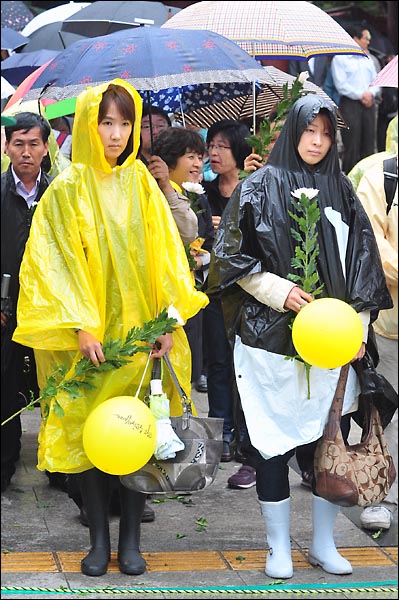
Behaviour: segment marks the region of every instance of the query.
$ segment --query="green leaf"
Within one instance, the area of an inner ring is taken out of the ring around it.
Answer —
[[[82,357],[76,364],[72,374],[67,376],[69,368],[65,365],[58,365],[48,378],[40,396],[37,400],[31,396],[30,402],[21,409],[2,422],[2,426],[25,410],[32,408],[37,401],[41,402],[43,419],[48,418],[50,407],[50,400],[56,397],[60,391],[67,392],[72,400],[82,396],[81,391],[85,389],[93,389],[98,386],[94,384],[94,378],[98,379],[102,373],[125,366],[130,362],[127,357],[132,357],[138,352],[151,352],[151,347],[160,336],[174,331],[177,321],[167,316],[167,310],[163,309],[157,317],[150,321],[143,324],[142,328],[134,327],[129,330],[124,341],[120,339],[106,339],[103,345],[103,351],[106,361],[97,367],[88,359]],[[54,410],[56,415],[61,418],[65,413],[57,399],[54,403]]]
[[[382,527],[381,529],[380,529],[371,535],[371,536],[373,539],[377,539],[380,538],[381,535],[383,531]]]
[[[206,530],[206,529],[208,526],[207,518],[206,520],[204,517],[199,517],[195,522],[197,526],[196,529],[196,531],[200,532]]]

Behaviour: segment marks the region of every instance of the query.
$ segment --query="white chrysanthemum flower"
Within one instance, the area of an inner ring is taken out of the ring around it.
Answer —
[[[309,77],[309,73],[308,71],[304,71],[300,73],[298,77],[299,83],[300,81],[303,85],[305,82]]]
[[[201,184],[193,182],[183,182],[182,184],[182,188],[186,190],[187,192],[191,192],[199,195],[204,194],[205,194],[205,191]]]
[[[178,325],[184,325],[184,321],[181,316],[177,309],[171,304],[168,308],[167,314],[168,318],[172,318],[176,320]]]
[[[311,200],[315,198],[318,195],[319,191],[318,189],[310,188],[300,188],[292,192],[292,195],[296,198],[300,200],[303,193],[303,195],[304,195]]]

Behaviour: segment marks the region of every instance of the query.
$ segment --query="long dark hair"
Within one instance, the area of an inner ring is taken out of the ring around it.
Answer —
[[[99,107],[98,118],[98,124],[102,121],[106,115],[111,103],[114,102],[118,110],[124,119],[129,120],[134,127],[135,117],[135,107],[133,98],[125,88],[118,85],[110,84],[107,89],[103,94]],[[125,149],[122,154],[118,157],[117,164],[120,166],[133,151],[133,128]]]

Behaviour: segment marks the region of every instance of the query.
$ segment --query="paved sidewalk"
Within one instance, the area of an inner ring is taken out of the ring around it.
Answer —
[[[118,517],[111,517],[112,560],[107,574],[99,578],[91,578],[80,574],[80,561],[90,547],[88,529],[79,524],[77,508],[65,493],[49,487],[46,475],[36,469],[37,434],[40,416],[39,409],[23,414],[22,457],[11,485],[2,496],[2,598],[40,598],[51,596],[62,598],[81,598],[83,594],[96,598],[124,596],[131,598],[189,598],[194,595],[210,598],[247,598],[271,595],[275,598],[285,598],[320,595],[330,598],[397,598],[397,514],[390,530],[376,539],[359,527],[360,508],[346,509],[338,516],[335,536],[337,545],[353,565],[353,574],[341,577],[327,574],[321,569],[310,566],[306,559],[311,537],[311,493],[301,485],[295,461],[290,471],[292,501],[291,530],[294,576],[289,580],[277,582],[270,579],[264,573],[266,550],[265,530],[254,487],[246,490],[227,489],[227,478],[240,467],[239,462],[222,463],[215,482],[205,490],[181,497],[166,495],[153,496],[151,502],[156,514],[155,522],[142,524],[142,548],[148,567],[144,575],[133,577],[119,573],[115,555],[118,532]],[[193,392],[193,398],[201,415],[207,411],[207,395]],[[200,532],[195,522],[201,517],[206,519],[208,525]]]

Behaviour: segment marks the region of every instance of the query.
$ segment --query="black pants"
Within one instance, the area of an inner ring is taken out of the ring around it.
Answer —
[[[377,108],[375,105],[369,108],[365,107],[359,100],[355,100],[342,96],[339,105],[340,111],[349,129],[341,129],[342,142],[344,147],[342,166],[342,170],[347,174],[362,159],[376,152],[376,131]]]
[[[36,367],[32,350],[12,341],[13,328],[8,325],[1,331],[1,423],[25,406],[30,399],[31,390],[36,399],[38,396],[38,387],[36,377]],[[2,479],[9,480],[14,473],[20,455],[22,430],[20,416],[12,418],[8,423],[2,426],[1,437],[1,469]]]

